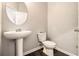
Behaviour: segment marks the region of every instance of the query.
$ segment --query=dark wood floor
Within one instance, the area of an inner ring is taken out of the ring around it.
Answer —
[[[38,50],[27,55],[25,56],[48,56],[46,54],[41,51],[44,49],[39,49],[41,50]],[[54,51],[54,56],[69,56],[61,52],[56,50],[55,48]]]
[[[69,56],[55,49],[54,50],[54,56]]]

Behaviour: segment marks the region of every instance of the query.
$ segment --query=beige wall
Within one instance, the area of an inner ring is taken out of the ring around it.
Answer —
[[[15,24],[11,23],[11,22],[8,18],[5,11],[5,5],[4,3],[3,11],[3,15],[2,19],[3,17],[2,26],[3,24],[2,31],[3,29],[2,33],[3,32],[11,30],[16,30],[17,28],[21,28],[23,30],[31,30],[32,32],[32,34],[28,37],[24,39],[24,52],[25,52],[34,48],[38,46],[39,44],[38,45],[37,35],[36,34],[41,31],[46,31],[46,27],[47,23],[46,25],[47,21],[47,3],[27,3],[28,15],[28,19],[25,24],[24,24],[20,26],[16,26]],[[2,37],[2,55],[15,55],[15,40],[7,40],[3,35]]]
[[[78,11],[77,7],[78,9],[77,3],[71,3],[73,2],[69,3],[65,2],[66,3],[62,2],[64,3],[57,2],[59,3],[48,3],[48,36],[50,39],[51,40],[55,42],[56,42],[58,48],[59,47],[61,49],[73,54],[76,54],[77,56],[77,51],[78,51],[76,47],[77,43],[77,34],[78,33],[74,32],[74,27],[75,29],[78,25],[78,13],[77,15]]]
[[[0,3],[0,56],[1,54],[1,24],[2,14],[1,16],[2,12],[2,3]]]

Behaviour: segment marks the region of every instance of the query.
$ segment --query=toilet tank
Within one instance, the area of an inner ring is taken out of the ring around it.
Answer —
[[[38,39],[41,43],[42,42],[46,41],[46,32],[41,32],[37,34]]]

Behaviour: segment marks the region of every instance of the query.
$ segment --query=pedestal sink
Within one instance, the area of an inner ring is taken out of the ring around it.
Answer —
[[[4,32],[4,35],[6,38],[11,40],[16,39],[16,55],[18,56],[22,56],[23,54],[23,38],[26,37],[31,34],[31,31],[17,31],[19,32],[13,31],[7,31],[9,32]]]

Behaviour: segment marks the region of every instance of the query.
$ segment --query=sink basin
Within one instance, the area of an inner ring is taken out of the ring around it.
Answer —
[[[4,32],[4,36],[8,39],[12,39],[10,40],[15,39],[16,39],[16,55],[19,56],[23,56],[23,38],[26,37],[32,33],[31,31],[7,31],[9,32]]]
[[[4,36],[8,39],[17,39],[26,37],[31,34],[31,31],[21,31],[17,32],[15,31],[7,31],[9,32],[4,32]]]

